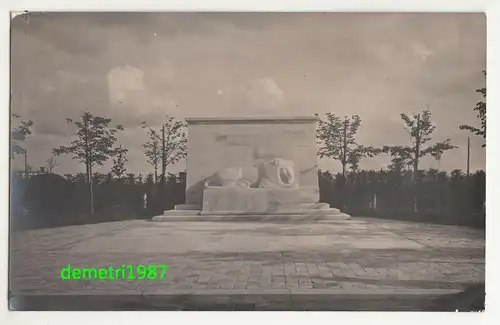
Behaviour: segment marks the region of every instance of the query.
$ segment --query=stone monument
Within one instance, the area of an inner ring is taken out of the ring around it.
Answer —
[[[330,207],[325,203],[319,203],[316,136],[316,128],[317,116],[305,117],[225,118],[186,118],[188,127],[186,203],[164,212],[164,215],[152,218],[157,221],[174,216],[233,216],[256,215],[321,216],[336,219],[350,219],[348,215]]]

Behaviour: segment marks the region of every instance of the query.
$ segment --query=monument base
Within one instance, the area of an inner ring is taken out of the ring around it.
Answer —
[[[207,188],[203,193],[203,198],[202,213],[209,213],[219,211],[225,211],[235,213],[239,212],[246,213],[270,213],[280,211],[284,211],[308,209],[319,201],[319,189],[314,187],[293,189],[285,188],[226,188]]]
[[[349,215],[339,212],[333,211],[301,212],[297,212],[294,214],[242,214],[237,215],[233,214],[226,214],[200,215],[199,210],[189,215],[185,214],[179,214],[171,213],[153,217],[152,221],[159,222],[210,221],[233,222],[241,221],[264,222],[291,222],[332,221],[336,222],[347,221],[351,219]]]
[[[158,221],[172,220],[171,217],[198,217],[203,216],[222,217],[226,216],[258,218],[263,216],[267,219],[271,217],[276,217],[280,220],[284,218],[314,218],[342,220],[350,219],[349,215],[340,212],[338,209],[332,208],[326,203],[318,203],[319,195],[319,188],[309,187],[296,189],[270,188],[208,188],[203,192],[203,205],[178,205],[172,210],[165,211],[162,216],[153,217],[153,220]]]

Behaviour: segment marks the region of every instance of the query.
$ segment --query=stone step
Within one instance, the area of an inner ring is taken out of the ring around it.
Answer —
[[[246,211],[237,210],[231,211],[199,211],[199,205],[188,205],[184,204],[175,206],[176,209],[164,211],[162,215],[153,217],[153,221],[195,220],[203,216],[210,218],[223,218],[242,219],[249,218],[278,219],[287,218],[296,219],[321,218],[327,220],[348,220],[352,218],[349,215],[342,213],[337,208],[329,208],[329,205],[325,203],[282,203],[267,211],[261,211],[254,209]]]
[[[164,217],[165,216],[190,216],[199,215],[200,210],[167,210],[163,212]]]
[[[166,210],[168,211],[164,211],[162,215],[156,216],[152,218],[152,221],[166,221],[177,220],[185,218],[188,218],[199,217],[200,212],[197,210]]]
[[[328,222],[351,222],[351,216],[341,213],[328,215],[327,214],[311,215],[294,215],[286,214],[280,215],[276,214],[260,215],[256,214],[246,215],[212,215],[178,216],[166,216],[162,215],[154,217],[152,221],[159,222],[277,222],[281,223],[292,222],[302,222],[306,223],[323,221]]]
[[[267,215],[265,214],[274,215],[304,215],[315,214],[313,215],[322,214],[340,214],[339,210],[334,208],[330,208],[328,203],[280,203],[276,204],[271,204],[268,206],[252,206],[246,209],[234,209],[216,210],[204,209],[201,211],[201,215]]]
[[[293,210],[300,210],[304,209],[308,210],[313,209],[313,210],[322,209],[328,209],[330,208],[329,204],[325,203],[278,203],[276,207],[276,211],[284,210],[288,211]],[[174,207],[175,211],[189,211],[193,210],[200,211],[202,206],[196,204],[179,204]],[[174,210],[166,210],[168,211],[172,211]]]
[[[281,203],[276,206],[277,210],[277,211],[281,211],[308,210],[319,210],[330,209],[330,205],[326,203]]]
[[[201,206],[196,204],[178,204],[180,205],[175,205],[174,210],[182,211],[187,210],[195,210],[199,211],[201,210]]]
[[[200,214],[202,216],[296,216],[313,217],[320,216],[333,217],[343,219],[350,219],[349,215],[342,213],[337,209],[333,208],[328,208],[326,209],[321,209],[299,210],[286,210],[265,212],[247,211],[201,211]]]

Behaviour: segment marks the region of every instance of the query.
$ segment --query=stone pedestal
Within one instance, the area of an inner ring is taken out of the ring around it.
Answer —
[[[314,216],[318,215],[341,219],[350,218],[336,209],[331,209],[328,204],[318,203],[319,197],[317,162],[316,131],[317,117],[302,117],[248,118],[186,118],[188,125],[188,144],[186,204],[176,206],[174,210],[166,211],[163,216],[155,217],[154,220],[165,220],[172,216],[217,216],[232,215],[236,216],[255,215],[287,215]],[[280,188],[283,184],[278,184],[277,188],[259,188],[259,179],[263,177],[258,171],[258,166],[277,159],[281,161],[287,161],[293,163],[294,188]],[[251,184],[249,189],[235,186],[206,187],[209,181],[215,173],[230,168],[242,168],[241,176]]]
[[[201,215],[233,214],[237,215],[258,214],[270,214],[278,212],[285,212],[296,213],[301,211],[318,201],[317,197],[319,196],[318,189],[314,188],[288,189],[267,189],[253,188],[231,189],[226,188],[218,189],[211,188],[204,191]]]

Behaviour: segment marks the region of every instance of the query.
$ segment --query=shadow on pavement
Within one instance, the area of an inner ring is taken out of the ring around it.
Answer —
[[[484,311],[485,293],[484,283],[472,286],[457,294],[436,296],[423,294],[399,295],[379,295],[373,294],[359,295],[340,294],[336,295],[322,294],[300,294],[290,295],[284,294],[216,295],[111,295],[18,296],[9,298],[9,309],[15,311],[156,311],[246,311],[366,311],[463,311]]]

